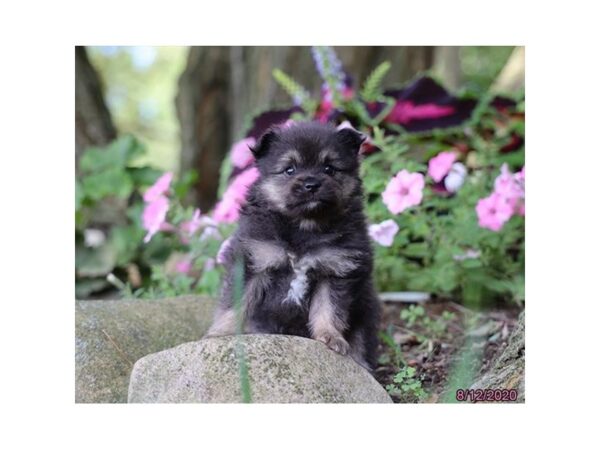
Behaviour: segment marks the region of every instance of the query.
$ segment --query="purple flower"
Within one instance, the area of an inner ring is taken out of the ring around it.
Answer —
[[[311,50],[316,67],[321,77],[325,82],[324,89],[339,91],[344,89],[346,76],[343,70],[342,64],[332,47],[325,46],[320,47],[312,47]],[[333,79],[335,84],[332,86],[329,85],[330,79]]]

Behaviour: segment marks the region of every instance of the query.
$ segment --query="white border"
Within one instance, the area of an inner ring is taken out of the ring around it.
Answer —
[[[597,405],[596,381],[598,369],[595,329],[598,321],[598,245],[597,179],[598,77],[597,38],[597,15],[583,2],[494,2],[485,8],[482,1],[422,2],[275,2],[208,2],[107,1],[101,2],[22,2],[3,7],[1,84],[2,138],[3,257],[5,264],[2,303],[4,440],[21,449],[37,446],[85,447],[89,449],[206,447],[213,448],[322,448],[329,444],[339,448],[400,448],[416,445],[426,448],[503,448],[530,445],[581,448],[594,441],[596,416],[584,408]],[[527,405],[256,406],[162,405],[74,405],[73,320],[73,139],[74,77],[73,44],[254,45],[284,44],[383,45],[526,45],[527,61]]]

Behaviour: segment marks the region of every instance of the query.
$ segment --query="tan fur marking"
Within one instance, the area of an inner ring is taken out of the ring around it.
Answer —
[[[247,249],[251,262],[252,269],[257,272],[262,272],[269,269],[283,266],[288,263],[288,258],[286,252],[279,246],[271,242],[254,240],[243,240],[242,242],[243,246]]]
[[[275,208],[281,211],[284,211],[286,206],[284,196],[283,198],[281,186],[275,183],[271,180],[267,179],[262,183],[260,187],[264,195]]]
[[[321,163],[331,162],[332,160],[336,159],[337,155],[336,154],[333,150],[329,149],[323,149],[319,154],[319,159]]]
[[[302,160],[301,155],[299,151],[295,149],[291,149],[283,154],[279,159],[279,161],[288,161],[298,163]]]
[[[317,339],[321,336],[326,334],[335,335],[341,335],[347,325],[336,315],[331,301],[329,285],[326,281],[321,281],[318,285],[313,296],[309,312],[309,328],[313,337]]]
[[[322,250],[315,254],[304,257],[311,259],[311,267],[320,269],[338,276],[344,276],[357,268],[358,264],[355,260],[356,257],[360,256],[360,252],[354,251],[335,249],[325,249],[327,250]]]

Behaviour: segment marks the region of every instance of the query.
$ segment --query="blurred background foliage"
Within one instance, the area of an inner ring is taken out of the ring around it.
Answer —
[[[169,46],[155,47],[105,47],[87,47],[89,60],[98,73],[103,87],[103,95],[113,121],[119,133],[135,135],[146,147],[148,152],[136,161],[140,164],[146,164],[178,174],[181,167],[181,128],[177,113],[175,99],[178,89],[178,82],[188,63],[190,48]],[[392,69],[383,82],[387,86],[399,84],[423,71],[430,71],[449,88],[461,92],[480,94],[487,91],[506,63],[514,48],[509,46],[471,46],[467,47],[427,47],[432,54],[426,62],[411,63],[417,67],[410,72],[404,67],[405,75],[399,79]],[[261,97],[275,97],[277,102],[284,103],[287,99],[284,94],[272,95],[276,85],[270,80],[271,74],[268,66],[263,71],[271,83],[265,84],[264,92],[258,92],[255,99],[245,103],[239,115],[243,118],[230,131],[230,143],[242,136],[251,113],[274,106]],[[310,80],[303,85],[317,90],[320,83],[317,73],[313,70],[308,48],[302,48],[306,60],[298,59],[295,67],[288,63],[286,72],[297,76],[302,72],[309,76],[300,77]],[[352,55],[353,47],[334,48],[352,74],[352,63],[359,57]],[[403,61],[412,56],[399,48],[395,59],[389,59],[398,72],[403,67]],[[235,55],[240,49],[231,48],[232,59],[237,58],[239,65],[249,66],[248,55]],[[278,62],[289,60],[276,54],[268,65],[276,68]],[[373,64],[362,72],[362,78],[381,60],[375,58]],[[249,70],[238,67],[237,72]],[[306,67],[300,66],[307,61]],[[358,79],[357,84],[365,80]]]
[[[316,98],[320,98],[323,81],[316,70],[310,47],[76,47],[76,162],[77,166],[76,231],[76,281],[78,299],[114,295],[115,286],[128,295],[158,296],[188,293],[194,279],[173,269],[192,253],[196,264],[191,270],[200,280],[194,291],[216,295],[219,267],[205,271],[208,263],[214,264],[219,240],[192,248],[164,232],[160,234],[144,245],[141,218],[144,191],[166,170],[175,173],[173,193],[180,205],[169,213],[177,224],[191,219],[195,206],[207,214],[214,206],[232,168],[226,159],[233,143],[244,137],[254,116],[261,112],[291,107],[291,99],[273,77],[273,69],[281,69],[305,87]],[[458,97],[478,99],[501,93],[517,100],[517,108],[523,108],[524,75],[523,47],[333,47],[357,90],[376,67],[388,60],[391,66],[380,82],[382,88],[400,87],[419,76],[429,75]],[[477,158],[466,165],[472,170],[487,170],[487,176],[474,191],[465,190],[461,195],[467,202],[433,200],[436,208],[458,203],[454,211],[474,219],[473,204],[489,190],[501,163],[508,162],[515,171],[525,163],[522,141],[512,153],[502,153],[515,133],[520,140],[524,135],[524,120],[519,110],[508,115],[479,111],[468,128],[425,135],[406,133],[389,141],[378,138],[384,153],[364,165],[373,176],[365,184],[372,198],[367,208],[371,220],[384,220],[388,214],[378,199],[384,182],[403,165],[421,171],[427,159],[454,146],[460,151],[475,150]],[[477,285],[462,275],[475,274],[481,269],[467,266],[461,273],[450,252],[431,271],[423,270],[423,261],[415,265],[415,244],[413,231],[406,243],[401,242],[414,227],[406,222],[393,248],[378,248],[378,281],[388,288],[423,289],[437,279],[436,292],[451,294],[457,284],[463,289]],[[508,226],[505,242],[487,244],[496,262],[502,261],[505,250],[516,244],[519,251],[510,269],[496,270],[512,280],[494,288],[499,292],[511,292],[510,297],[521,303],[523,279],[511,282],[523,272],[522,235],[523,219]],[[458,221],[453,238],[439,227],[440,236],[454,252],[477,223]],[[489,287],[492,279],[502,277],[487,273],[477,284]],[[403,263],[406,281],[396,274]],[[402,220],[411,221],[412,214],[405,214]],[[221,231],[226,238],[233,227]],[[430,238],[433,253],[438,244]],[[453,267],[452,275],[440,269]]]
[[[147,153],[136,160],[139,164],[147,164],[163,170],[177,172],[179,168],[180,131],[174,100],[177,90],[177,80],[185,66],[188,49],[184,47],[111,47],[88,47],[90,62],[98,72],[104,87],[104,97],[115,125],[120,133],[134,135],[147,147]]]

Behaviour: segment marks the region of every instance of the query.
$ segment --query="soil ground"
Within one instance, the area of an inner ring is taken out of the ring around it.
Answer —
[[[471,338],[470,342],[481,351],[481,359],[477,361],[475,371],[480,373],[486,370],[496,355],[505,348],[508,338],[516,323],[520,311],[517,307],[491,309],[476,312],[452,301],[434,300],[415,305],[403,303],[384,303],[380,336],[379,363],[374,372],[376,378],[390,393],[394,402],[437,402],[443,400],[444,389],[448,386],[449,376],[461,352],[467,337]],[[394,376],[401,370],[406,370],[411,377],[397,384],[398,389],[392,389]],[[398,388],[412,382],[413,387],[405,392]]]

